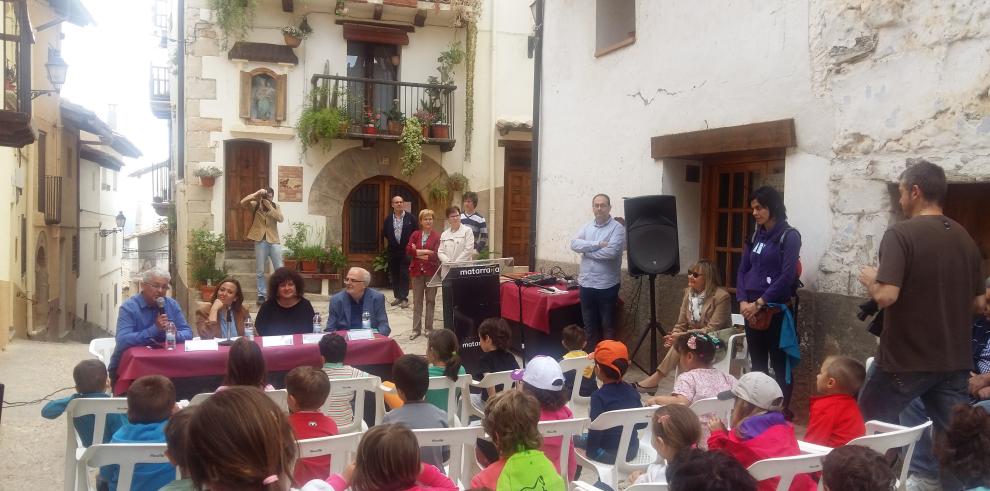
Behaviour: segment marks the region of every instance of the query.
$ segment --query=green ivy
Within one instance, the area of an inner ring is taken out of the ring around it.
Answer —
[[[253,22],[258,0],[209,0],[209,8],[215,12],[215,23],[221,30],[220,46],[225,50],[230,39],[239,40],[244,38]]]
[[[406,176],[412,175],[422,163],[422,144],[424,140],[422,132],[422,125],[418,118],[414,116],[406,119],[399,142],[402,147],[403,153],[401,158],[402,166],[402,174]]]
[[[319,142],[324,150],[329,150],[332,146],[333,139],[340,135],[341,124],[348,121],[348,117],[335,107],[329,107],[318,109],[308,105],[302,111],[296,124],[296,131],[304,152]]]

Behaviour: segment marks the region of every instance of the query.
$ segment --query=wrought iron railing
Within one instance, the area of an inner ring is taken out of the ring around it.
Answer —
[[[170,176],[170,161],[166,161],[156,165],[156,168],[150,171],[151,184],[152,188],[152,195],[155,202],[172,202],[172,184]]]
[[[62,207],[62,176],[45,176],[45,182],[44,209],[45,223],[49,225],[61,223]]]

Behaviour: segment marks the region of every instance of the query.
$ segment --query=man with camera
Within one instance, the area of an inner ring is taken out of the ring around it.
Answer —
[[[241,201],[241,206],[252,210],[254,215],[252,224],[246,237],[255,242],[256,269],[258,304],[264,303],[266,296],[266,284],[264,275],[267,260],[270,258],[273,270],[283,266],[282,254],[277,224],[284,220],[282,213],[278,206],[273,200],[274,193],[272,187],[266,187],[244,197]]]

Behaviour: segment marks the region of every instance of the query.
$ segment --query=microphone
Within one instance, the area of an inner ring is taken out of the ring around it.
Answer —
[[[162,297],[158,297],[156,300],[158,310],[158,314],[161,315],[165,314],[165,299]]]

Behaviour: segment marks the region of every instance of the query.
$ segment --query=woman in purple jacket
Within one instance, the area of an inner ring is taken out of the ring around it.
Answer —
[[[771,308],[768,304],[787,304],[791,301],[792,287],[797,277],[797,263],[800,255],[801,237],[797,230],[788,225],[786,211],[781,194],[772,187],[762,186],[753,193],[750,202],[753,216],[757,225],[756,231],[747,243],[737,275],[736,295],[740,305],[740,312],[746,320],[745,331],[753,370],[768,373],[768,367],[772,365],[775,379],[783,390],[785,414],[789,413],[788,407],[793,386],[786,382],[786,353],[780,347],[781,331],[784,318],[783,311]],[[752,325],[758,312],[769,308],[773,314],[768,327],[764,330],[754,329]]]

